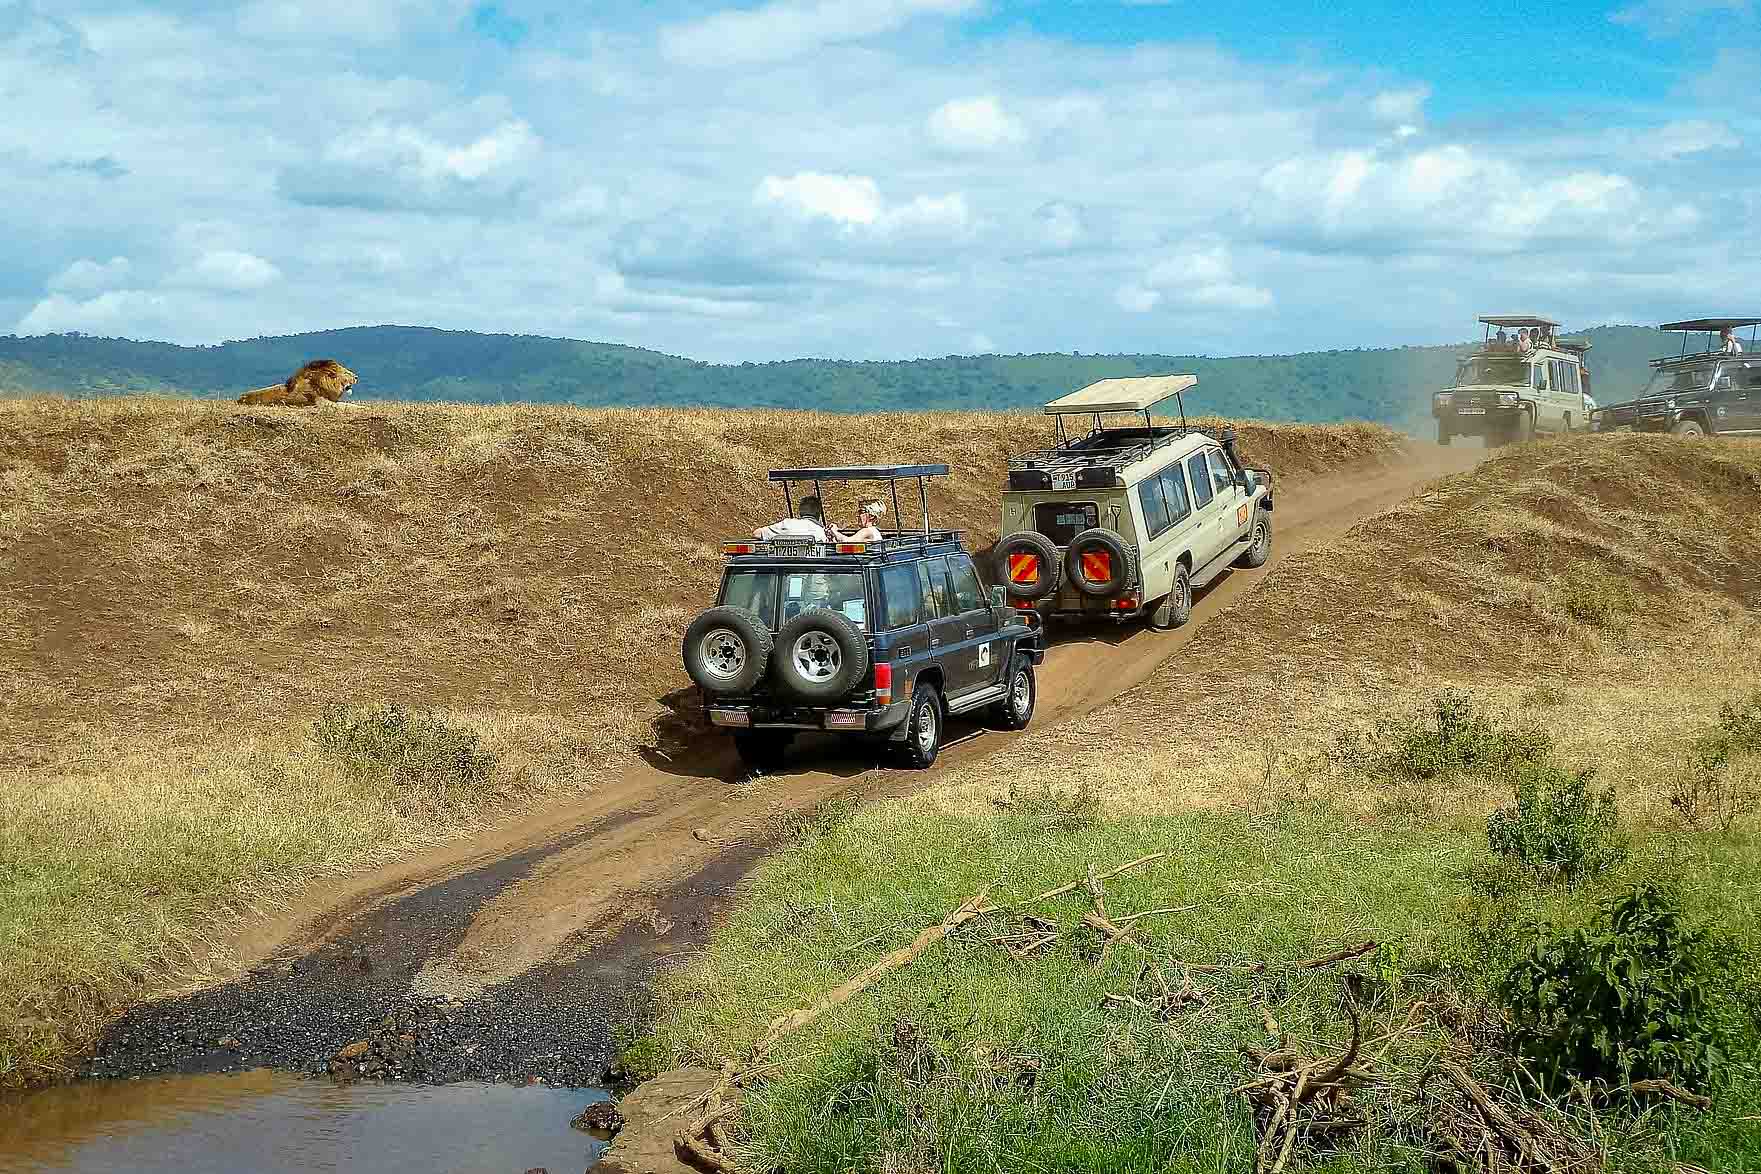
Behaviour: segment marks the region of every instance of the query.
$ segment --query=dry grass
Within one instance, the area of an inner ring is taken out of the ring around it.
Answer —
[[[847,416],[816,413],[376,405],[352,411],[243,410],[228,404],[145,399],[0,401],[0,763],[0,1084],[47,1072],[111,1010],[203,965],[240,916],[282,901],[312,876],[367,867],[410,846],[467,830],[534,798],[587,787],[623,769],[632,750],[690,734],[672,707],[688,683],[678,662],[678,637],[720,577],[719,542],[777,515],[766,469],[788,464],[947,460],[955,475],[933,489],[932,514],[982,547],[993,541],[1005,457],[1045,441],[1047,422],[1028,415]],[[327,701],[434,705],[499,755],[493,785],[477,794],[432,794],[319,756],[305,732]],[[1242,426],[1242,450],[1288,479],[1395,458],[1401,442],[1383,427]]]

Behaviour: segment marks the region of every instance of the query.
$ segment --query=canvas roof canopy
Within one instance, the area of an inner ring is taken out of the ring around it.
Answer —
[[[1103,379],[1047,403],[1044,409],[1046,414],[1080,414],[1121,411],[1143,412],[1158,403],[1196,385],[1197,377],[1191,374],[1172,374],[1156,376]]]
[[[949,475],[949,466],[945,464],[858,466],[776,469],[768,471],[769,481],[826,481],[837,482],[861,480],[886,480]]]
[[[1734,329],[1746,326],[1761,324],[1761,318],[1705,318],[1664,324],[1658,328],[1667,331],[1686,331],[1690,332],[1703,331],[1714,332],[1729,328]]]
[[[1547,318],[1536,316],[1510,315],[1488,315],[1479,317],[1478,321],[1489,325],[1510,328],[1559,327],[1559,323]]]

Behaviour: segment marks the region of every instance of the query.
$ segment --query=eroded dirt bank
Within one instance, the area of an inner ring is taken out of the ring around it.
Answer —
[[[79,1072],[94,1076],[264,1066],[427,1081],[473,1078],[589,1084],[604,1079],[615,1024],[640,1014],[641,989],[656,967],[699,942],[741,873],[800,815],[827,799],[881,796],[921,785],[924,775],[882,768],[831,745],[804,743],[779,775],[745,781],[725,746],[712,742],[659,751],[585,797],[554,805],[519,823],[308,891],[297,913],[255,925],[235,946],[243,975],[224,984],[139,1007],[111,1027]],[[1194,623],[1174,633],[1111,629],[1066,635],[1047,656],[1035,729],[1082,714],[1141,682],[1222,607],[1246,592],[1279,562],[1402,500],[1436,476],[1470,467],[1489,454],[1476,450],[1423,447],[1399,464],[1366,472],[1300,480],[1279,487],[1273,559],[1262,570],[1234,570],[1199,598]],[[942,762],[952,766],[1005,750],[1016,736],[957,724]]]

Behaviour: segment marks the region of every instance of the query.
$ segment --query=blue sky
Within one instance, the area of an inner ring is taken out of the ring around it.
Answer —
[[[1750,241],[1761,204],[1761,19],[1752,0],[1623,0],[1611,5],[1320,3],[1221,6],[1142,0],[784,0],[629,4],[459,0],[0,0],[0,331],[92,333],[193,343],[382,322],[598,338],[719,361],[1057,350],[1253,353],[1459,340],[1482,312],[1543,312],[1577,325],[1757,311]]]

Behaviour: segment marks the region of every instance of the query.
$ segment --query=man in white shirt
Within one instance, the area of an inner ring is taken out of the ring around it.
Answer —
[[[819,542],[827,541],[826,533],[821,523],[822,514],[819,498],[814,495],[804,495],[800,504],[797,517],[783,519],[776,523],[756,529],[753,536],[759,540],[787,537],[810,538]]]
[[[1739,340],[1735,337],[1733,329],[1727,326],[1721,329],[1720,339],[1723,352],[1729,354],[1743,354],[1743,348]]]

